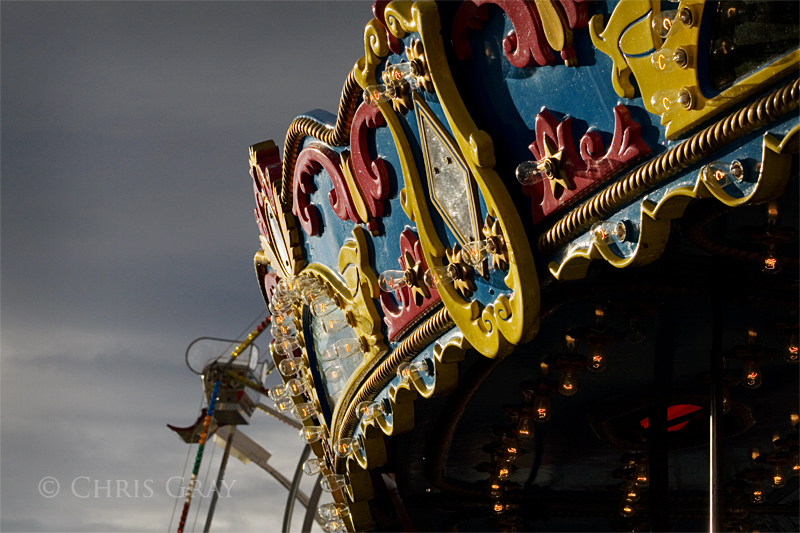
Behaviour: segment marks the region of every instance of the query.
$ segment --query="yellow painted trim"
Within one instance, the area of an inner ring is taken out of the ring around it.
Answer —
[[[651,113],[659,116],[668,139],[673,139],[722,111],[727,109],[800,66],[800,49],[795,50],[753,73],[712,98],[704,98],[699,89],[697,63],[700,23],[705,5],[704,0],[682,0],[677,10],[690,9],[694,22],[690,27],[676,20],[661,47],[660,37],[652,32],[651,24],[654,14],[660,12],[660,1],[637,0],[618,3],[604,29],[602,15],[595,15],[589,22],[590,35],[595,46],[613,60],[612,83],[618,95],[633,99],[635,92],[629,76],[634,76],[638,84],[644,107]],[[653,63],[664,50],[670,55],[679,48],[686,52],[688,61],[685,68],[676,66],[660,71]],[[691,109],[686,109],[675,101],[665,110],[660,103],[665,98],[676,99],[679,92],[684,89],[691,94],[693,102]],[[625,54],[637,54],[655,47],[654,52],[643,57],[634,57]],[[630,25],[642,16],[646,16],[643,22]],[[620,47],[632,47],[625,51]]]
[[[494,170],[495,159],[492,141],[487,133],[478,129],[468,112],[459,94],[448,65],[441,37],[441,25],[436,4],[396,0],[388,5],[385,12],[388,28],[400,39],[408,32],[417,31],[421,36],[434,88],[457,144],[484,198],[489,215],[497,218],[506,237],[509,256],[509,272],[505,279],[506,285],[514,291],[512,297],[501,296],[481,310],[477,302],[464,300],[452,285],[441,285],[439,293],[454,322],[475,349],[488,358],[502,357],[511,351],[514,345],[532,340],[538,331],[540,302],[538,279],[530,246],[517,211],[503,182]],[[407,140],[396,115],[388,108],[381,106],[384,116],[395,141],[406,185],[400,194],[402,206],[409,217],[416,224],[426,262],[432,266],[441,266],[445,251],[432,223],[418,172]]]
[[[679,187],[671,190],[656,204],[648,200],[642,201],[639,240],[632,256],[623,258],[612,252],[607,244],[590,241],[588,248],[578,248],[570,252],[560,263],[552,262],[548,266],[552,275],[559,280],[583,279],[592,260],[601,259],[618,268],[645,265],[658,259],[664,251],[669,236],[672,219],[680,218],[691,201],[696,198],[714,198],[730,207],[761,203],[775,198],[781,194],[790,180],[791,152],[795,143],[793,137],[798,135],[799,124],[780,142],[770,134],[763,135],[762,170],[752,191],[745,197],[737,198],[729,196],[724,190],[707,187],[702,177],[702,167],[698,172],[694,185]]]

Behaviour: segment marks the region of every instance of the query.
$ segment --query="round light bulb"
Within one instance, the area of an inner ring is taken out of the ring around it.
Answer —
[[[334,453],[339,457],[343,458],[348,456],[353,453],[356,453],[360,448],[358,440],[354,438],[342,438],[337,441],[334,445]]]
[[[293,417],[298,420],[302,421],[317,415],[317,411],[313,405],[313,404],[307,402],[298,404],[291,408],[290,412]]]
[[[302,357],[288,357],[279,363],[278,368],[280,373],[286,377],[295,375],[307,367],[307,365]]]
[[[570,371],[565,371],[559,380],[559,393],[565,396],[570,396],[574,395],[577,391],[577,380],[574,372]]]
[[[774,488],[781,488],[785,486],[787,481],[787,477],[786,472],[784,465],[780,464],[773,464],[771,471],[771,483]]]
[[[378,279],[379,288],[384,292],[393,292],[405,286],[406,286],[405,276],[405,272],[401,270],[388,270],[381,273]]]
[[[318,509],[318,513],[320,517],[326,520],[331,520],[343,517],[349,515],[348,508],[344,503],[333,502],[322,505]]]
[[[607,368],[607,358],[605,348],[602,344],[591,344],[588,360],[588,369],[595,372],[601,372]]]
[[[748,358],[744,363],[742,375],[742,385],[746,388],[751,389],[755,389],[761,386],[762,382],[762,375],[759,362]]]
[[[309,391],[305,379],[295,378],[290,380],[286,384],[285,390],[292,396],[299,396],[304,394]]]
[[[764,485],[762,480],[755,480],[751,483],[750,492],[750,502],[757,504],[761,504],[765,502],[766,498],[764,492]]]
[[[531,440],[534,436],[534,429],[529,415],[524,414],[519,417],[516,428],[517,434],[517,438],[522,441]]]
[[[626,499],[623,499],[619,507],[619,511],[620,515],[626,518],[632,517],[635,513],[634,504]]]
[[[319,441],[323,436],[323,431],[321,427],[317,426],[305,426],[299,430],[299,434],[302,441],[309,444]]]
[[[549,395],[543,394],[536,396],[533,407],[534,411],[534,420],[538,422],[545,422],[550,420],[551,416],[551,404]]]
[[[784,358],[787,362],[792,363],[798,363],[798,339],[797,335],[792,335],[787,343],[784,353]]]

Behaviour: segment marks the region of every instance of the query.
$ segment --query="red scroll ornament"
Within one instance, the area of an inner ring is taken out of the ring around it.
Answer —
[[[309,235],[318,235],[322,233],[320,213],[318,208],[310,203],[309,195],[316,189],[312,179],[322,168],[326,171],[331,180],[333,187],[328,194],[328,200],[335,214],[342,220],[351,220],[356,223],[366,222],[359,215],[345,180],[341,166],[342,162],[340,155],[322,143],[313,143],[301,151],[296,163],[293,184],[293,206],[292,211],[298,218],[305,232]]]
[[[354,115],[351,129],[350,140],[352,154],[345,150],[341,155],[322,143],[312,143],[300,152],[296,163],[293,181],[293,203],[292,212],[297,216],[304,231],[309,235],[319,235],[323,232],[319,208],[310,203],[310,194],[316,190],[312,178],[323,168],[330,177],[333,187],[328,194],[329,202],[336,216],[342,220],[350,220],[358,224],[365,223],[373,234],[377,233],[377,217],[382,217],[384,212],[384,201],[388,198],[389,190],[388,172],[384,161],[380,157],[373,161],[370,157],[367,139],[368,130],[383,126],[384,120],[379,109],[362,103]]]
[[[481,29],[484,21],[488,20],[488,5],[496,5],[505,12],[513,27],[512,31],[503,39],[503,47],[507,60],[516,67],[523,68],[537,64],[542,66],[553,63],[554,56],[545,34],[539,9],[534,1],[508,0],[468,0],[461,5],[454,18],[452,26],[452,42],[457,57],[461,60],[470,59],[472,52],[467,38],[470,31],[474,29]],[[550,31],[563,32],[565,47],[560,51],[561,59],[570,64],[574,64],[575,52],[571,45],[571,29],[583,28],[588,24],[588,0],[554,0],[552,6],[559,21],[560,28],[551,28]]]
[[[603,144],[599,132],[592,130],[582,136],[580,142],[580,157],[576,151],[571,130],[571,117],[559,122],[546,109],[539,113],[535,120],[536,141],[528,147],[538,162],[546,157],[546,137],[557,152],[562,152],[560,164],[566,175],[566,181],[574,186],[568,189],[556,184],[554,189],[547,179],[532,185],[523,186],[523,192],[532,199],[532,215],[534,224],[582,196],[587,192],[640,157],[650,153],[651,149],[640,137],[640,126],[631,117],[626,107],[621,104],[613,108],[615,123],[612,141],[606,153],[598,158],[603,151]]]
[[[381,292],[380,297],[381,306],[384,312],[384,320],[388,329],[388,340],[393,341],[424,317],[427,311],[441,299],[437,290],[430,289],[430,297],[426,298],[420,294],[415,298],[411,288],[407,286],[403,286],[394,293],[399,301],[399,307],[396,303],[392,293]],[[406,265],[404,257],[407,251],[415,261],[421,263],[421,272],[426,271],[428,267],[423,255],[421,244],[418,238],[414,232],[407,228],[400,233],[400,254],[399,263],[402,271],[411,265]]]
[[[362,103],[354,116],[350,141],[352,153],[351,161],[355,178],[363,195],[371,216],[375,218],[384,216],[384,201],[388,198],[389,190],[389,183],[388,172],[384,160],[379,158],[373,161],[369,155],[367,137],[368,129],[375,129],[386,124],[379,108],[375,108]],[[368,228],[374,235],[376,222],[372,219],[368,224]]]

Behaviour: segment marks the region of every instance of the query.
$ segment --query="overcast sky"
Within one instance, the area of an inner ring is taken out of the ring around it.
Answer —
[[[168,478],[182,475],[188,448],[164,424],[189,425],[196,417],[202,394],[199,380],[183,365],[186,346],[198,336],[237,337],[264,309],[251,261],[259,245],[248,165],[248,146],[269,138],[281,145],[292,118],[317,107],[336,112],[342,84],[356,60],[363,55],[363,28],[371,17],[371,2],[89,2],[4,2],[0,3],[1,68],[0,221],[0,530],[5,531],[167,531],[174,501],[167,493]],[[287,492],[258,468],[232,459],[228,471],[232,498],[220,500],[213,531],[279,531]],[[245,432],[273,453],[272,464],[291,478],[301,448],[296,432],[258,412]],[[49,499],[40,495],[40,481],[49,475],[58,480],[61,492]],[[209,446],[201,473],[211,463],[213,476],[222,450],[211,461]],[[202,531],[204,509],[196,526]]]

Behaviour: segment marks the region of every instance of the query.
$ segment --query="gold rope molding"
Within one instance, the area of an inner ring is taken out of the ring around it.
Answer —
[[[298,149],[304,136],[311,136],[326,144],[333,146],[340,146],[348,143],[353,117],[355,113],[357,102],[362,90],[356,79],[356,72],[354,68],[350,73],[345,81],[339,104],[336,123],[333,128],[310,117],[298,117],[292,123],[287,133],[284,145],[281,193],[280,199],[282,205],[290,211],[292,206],[292,183],[295,164],[298,156]]]
[[[800,104],[800,79],[794,81],[708,127],[642,166],[601,192],[559,221],[539,238],[538,247],[542,253],[548,253],[565,243],[581,231],[654,185],[716,151],[736,139],[743,136],[793,110]]]
[[[416,356],[426,347],[445,332],[455,326],[446,308],[442,308],[427,320],[407,338],[399,344],[389,357],[382,362],[359,389],[354,398],[350,400],[347,409],[343,411],[343,421],[342,425],[334,424],[334,428],[339,428],[333,441],[338,440],[341,436],[348,435],[353,431],[358,420],[356,413],[356,407],[359,403],[372,399],[396,374],[398,366]],[[344,472],[345,458],[337,457],[335,468],[336,472]]]

